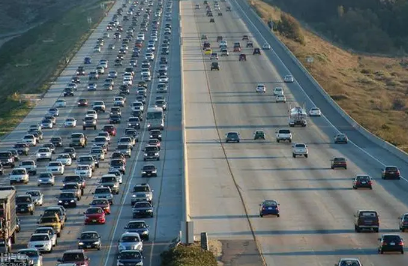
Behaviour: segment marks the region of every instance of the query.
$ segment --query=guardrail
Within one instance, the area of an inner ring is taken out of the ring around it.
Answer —
[[[242,0],[243,3],[248,6],[248,8],[256,17],[259,21],[271,34],[270,34],[283,50],[288,54],[291,59],[299,68],[309,80],[314,85],[317,90],[336,111],[355,129],[365,137],[377,145],[393,154],[408,163],[408,153],[400,149],[388,142],[382,139],[370,132],[362,126],[345,112],[345,110],[340,107],[322,87],[318,82],[303,65],[290,50],[286,45],[281,42],[254,10],[252,6],[248,4],[246,0]]]

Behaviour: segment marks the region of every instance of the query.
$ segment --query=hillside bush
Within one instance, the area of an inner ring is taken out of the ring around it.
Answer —
[[[161,255],[161,265],[164,266],[217,266],[217,262],[215,257],[212,252],[201,249],[201,247],[192,245],[188,246],[181,245],[164,252]]]
[[[276,27],[279,33],[284,36],[297,42],[303,44],[305,44],[305,40],[299,23],[296,19],[289,15],[282,12],[281,16],[281,20],[278,22]]]

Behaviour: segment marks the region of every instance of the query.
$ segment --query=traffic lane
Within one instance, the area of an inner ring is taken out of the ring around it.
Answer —
[[[208,92],[208,80],[207,73],[210,62],[203,58],[197,20],[198,12],[193,17],[194,11],[190,2],[181,2],[183,41],[183,79],[185,94],[183,101],[186,106],[185,120],[189,186],[190,204],[190,216],[194,223],[194,230],[197,235],[202,232],[206,232],[210,234],[214,231],[233,232],[229,236],[234,232],[243,231],[249,231],[248,223],[243,223],[234,219],[228,220],[222,219],[212,220],[202,219],[202,217],[232,217],[238,215],[244,215],[244,210],[239,202],[239,196],[234,187],[234,183],[230,176],[227,162],[222,159],[224,155],[219,139],[210,102],[211,98]],[[208,75],[221,75],[217,71]],[[222,61],[220,71],[224,71]],[[218,160],[212,156],[219,156]],[[205,158],[214,158],[211,161]],[[219,200],[223,200],[221,205]]]
[[[367,152],[368,153],[363,152],[365,157],[370,157],[374,163],[381,167],[385,165],[397,165],[400,169],[403,175],[408,172],[408,168],[405,161],[373,143],[348,124],[344,119],[325,99],[304,74],[286,53],[280,46],[272,36],[266,37],[273,48],[275,53],[270,53],[271,58],[276,58],[276,60],[271,59],[281,70],[281,75],[287,74],[286,66],[291,72],[302,88],[309,96],[319,108],[321,108],[323,113],[333,125],[341,131],[344,131],[348,136],[358,147]],[[264,37],[268,36],[269,32],[258,20],[253,12],[247,12],[246,14],[257,27]],[[241,16],[242,18],[252,30],[253,28],[252,24],[248,22],[247,17]],[[239,4],[248,8],[248,4],[243,1],[238,1]],[[260,40],[259,34],[256,30],[253,30],[253,34]],[[241,14],[241,10],[237,7],[237,11]],[[298,93],[304,93],[300,89]],[[282,66],[280,59],[284,64]],[[277,54],[280,57],[276,57]]]
[[[245,160],[241,160],[239,159],[252,158],[258,158],[258,160],[251,161],[251,164],[257,163],[262,164],[262,163],[266,165],[266,166],[270,166],[271,165],[269,161],[267,160],[262,160],[262,158],[271,158],[275,157],[278,161],[280,157],[281,158],[290,158],[290,149],[284,149],[281,156],[277,156],[274,154],[270,154],[271,152],[265,156],[259,156],[259,151],[251,147],[243,147],[243,149],[239,148],[233,149],[235,148],[231,147],[231,150],[226,150],[231,153],[230,160],[234,161],[235,160],[237,162],[236,165],[232,163],[232,168],[235,169],[240,167],[238,166],[242,166],[244,162],[248,162]],[[351,190],[350,188],[350,184],[351,180],[347,182],[348,186],[342,188],[342,187],[339,188],[335,186],[327,188],[327,186],[322,186],[326,184],[323,183],[321,187],[317,187],[316,189],[317,191],[321,190],[336,191],[336,189],[340,190],[341,191],[343,189],[347,190]],[[259,186],[255,185],[255,187],[258,187],[265,188],[265,190],[269,190],[274,191],[274,188],[279,183],[273,182],[271,182],[269,178],[267,172],[259,176],[263,177],[264,175],[267,180],[265,180],[266,185],[267,184],[273,184],[270,189],[264,185],[265,186]],[[249,206],[255,206],[253,212],[251,213],[257,213],[258,209],[256,208],[258,208],[257,204],[262,201],[266,197],[261,197],[258,199],[253,201],[254,204],[249,204]],[[276,188],[275,190],[285,192],[286,196],[288,192],[289,194],[293,187],[287,184],[286,187],[280,188]],[[299,191],[305,190],[303,191],[307,191],[309,190],[314,191],[314,188],[309,184],[304,187],[299,187]],[[256,189],[257,191],[252,195],[248,196],[248,200],[246,200],[246,202],[250,202],[249,200],[254,199],[255,196],[260,194],[261,189]],[[252,179],[248,178],[248,173],[244,173],[241,177],[243,180],[249,180],[248,183],[252,181],[259,180],[257,179]],[[255,113],[254,108],[242,108],[246,110],[252,110],[250,111],[254,113],[253,115],[249,115],[249,117],[251,117],[259,115],[259,113]],[[312,153],[310,158],[314,161],[319,158],[326,158],[326,157],[330,158],[330,156],[320,155],[315,157],[318,157],[314,159]],[[268,221],[268,224],[267,224],[269,228],[263,231],[257,229],[257,234],[259,230],[261,234],[267,234],[265,235],[269,234],[267,233],[270,227],[270,223]],[[231,117],[227,116],[225,118],[224,116],[225,123],[231,123]],[[249,153],[251,153],[251,155],[241,156],[243,151]],[[310,166],[305,165],[305,166],[299,168],[302,169],[311,169]],[[279,177],[285,180],[285,176],[281,176],[286,172],[283,172],[283,174],[279,173]],[[246,124],[250,121],[245,121],[236,124]],[[219,80],[214,80],[215,85],[216,84],[220,84]],[[218,112],[221,114],[225,114],[229,113],[224,110],[223,112]],[[333,192],[331,192],[327,194],[329,194],[330,198],[333,197]],[[240,119],[247,117],[244,115],[240,115],[239,118],[242,118]],[[298,209],[294,213],[294,214],[301,213]],[[353,210],[351,211],[346,211],[346,213],[352,213],[355,211]],[[248,185],[244,185],[246,186],[241,186],[246,188],[252,186]],[[388,210],[390,206],[385,206],[385,209]],[[241,73],[240,72],[237,76],[242,77]],[[388,217],[394,215],[395,213],[388,215]],[[373,203],[374,206],[378,205],[378,203]],[[255,80],[258,78],[253,78],[249,80]],[[226,87],[221,85],[220,89]],[[265,113],[267,117],[271,114]],[[316,167],[313,169],[320,169],[320,167]],[[270,171],[272,169],[265,169],[266,171]],[[271,246],[269,242],[268,245],[262,245],[265,246]],[[238,74],[236,70],[232,72]],[[273,169],[282,169],[279,167],[275,168]],[[273,194],[277,195],[277,192],[273,192]],[[359,200],[353,200],[353,202],[357,201],[360,202]],[[242,234],[249,233],[247,232],[242,232]],[[235,111],[229,110],[230,113]],[[352,219],[348,219],[351,220],[350,224],[352,224]],[[317,174],[321,173],[317,170]],[[290,177],[294,174],[290,173]],[[296,191],[296,187],[292,190]],[[391,222],[395,225],[395,221]],[[314,230],[318,233],[318,229]],[[327,229],[324,229],[320,231],[324,231]],[[256,71],[254,72],[258,73],[260,72]],[[246,169],[250,171],[252,170],[250,169]],[[352,204],[350,205],[349,203],[349,206],[353,206]],[[316,208],[320,210],[322,209],[320,208]],[[381,214],[384,211],[380,211]],[[291,217],[295,217],[292,214]],[[235,112],[238,113],[243,113],[241,112]],[[322,200],[321,202],[326,202]],[[288,159],[284,159],[284,161],[286,160]],[[297,180],[297,184],[299,183]],[[290,197],[288,198],[292,198],[294,197]],[[304,207],[301,209],[305,209]],[[352,231],[354,230],[350,230],[348,231]],[[345,244],[343,243],[343,245],[347,245]],[[325,217],[327,216],[322,215]],[[269,151],[269,149],[266,150]],[[266,253],[268,253],[267,250]],[[235,89],[237,88],[236,86]],[[235,151],[236,153],[233,152]],[[313,183],[316,184],[318,183]]]

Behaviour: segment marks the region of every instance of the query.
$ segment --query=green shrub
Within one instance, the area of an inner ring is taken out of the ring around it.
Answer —
[[[281,19],[278,23],[276,27],[277,27],[278,32],[284,36],[297,42],[302,44],[306,44],[305,43],[304,35],[302,33],[301,28],[299,23],[296,19],[289,15],[284,13],[281,14]]]
[[[203,250],[198,246],[185,246],[181,245],[168,251],[164,251],[161,255],[161,265],[164,266],[217,266],[217,262],[212,252]]]

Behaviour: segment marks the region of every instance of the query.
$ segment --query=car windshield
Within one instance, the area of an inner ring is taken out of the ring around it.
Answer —
[[[305,148],[305,145],[303,144],[296,144],[295,147],[298,148]]]
[[[341,266],[360,266],[360,263],[358,261],[354,260],[344,260],[338,265]]]
[[[49,240],[49,235],[45,235],[46,234],[42,235],[32,235],[30,239],[30,241],[44,241]]]
[[[142,257],[140,252],[134,251],[130,251],[132,252],[122,252],[119,256],[120,259],[141,259],[141,257]]]
[[[43,214],[43,216],[53,216],[55,214],[59,215],[60,213],[61,212],[57,209],[47,209],[49,210],[45,210]]]
[[[112,160],[111,162],[111,166],[123,166],[124,164],[125,163],[121,160]]]
[[[28,196],[19,196],[17,197],[16,198],[16,203],[30,203],[31,201],[30,197]]]
[[[143,222],[131,222],[128,224],[128,228],[131,229],[140,229],[147,228],[145,223]]]
[[[143,170],[155,170],[155,166],[153,165],[145,165],[147,166],[143,166]]]
[[[32,196],[40,196],[40,192],[38,191],[27,191],[26,193]]]
[[[12,171],[12,175],[21,175],[26,174],[26,170],[22,169],[15,169]]]
[[[345,158],[334,158],[334,161],[337,162],[345,162],[346,161]]]
[[[158,151],[158,148],[155,146],[151,147],[146,147],[145,150],[147,152],[154,152]]]
[[[74,189],[74,190],[78,189],[78,188],[77,184],[67,184],[62,188],[66,190],[70,190]]]
[[[103,213],[102,209],[100,208],[90,208],[86,210],[86,214],[99,214]]]
[[[370,212],[366,211],[364,212],[360,212],[360,217],[370,218],[370,217],[372,218],[377,217],[377,213],[375,212]]]
[[[18,252],[19,254],[26,255],[31,258],[38,257],[39,257],[39,253],[37,251],[33,250],[22,250]]]
[[[50,178],[52,175],[49,173],[41,173],[39,176],[39,178]]]
[[[398,171],[399,170],[395,167],[386,167],[386,171],[390,171],[390,172],[394,171]]]
[[[75,198],[75,194],[73,193],[61,193],[60,196],[60,198]]]
[[[53,217],[42,217],[41,219],[41,223],[55,223],[57,222],[57,218]]]
[[[97,233],[89,232],[85,233],[82,233],[80,238],[84,240],[87,239],[98,239],[98,237],[99,237]]]
[[[93,161],[93,157],[89,156],[85,157],[79,157],[79,160],[77,161],[82,162],[92,162]]]
[[[83,254],[81,253],[65,253],[63,256],[63,261],[66,262],[73,262],[84,261],[85,259]]]
[[[23,166],[34,165],[34,162],[32,161],[24,161],[20,164]]]
[[[98,188],[95,190],[95,194],[102,194],[111,193],[109,188]]]
[[[106,176],[101,178],[101,183],[114,182],[116,182],[116,177],[112,176]]]
[[[62,165],[58,162],[53,162],[48,164],[50,165],[48,166],[60,166]]]
[[[108,201],[106,200],[93,200],[91,204],[92,205],[107,205],[108,203]]]
[[[136,203],[134,207],[137,208],[141,208],[150,207],[150,204],[147,202],[138,202],[140,203]]]
[[[121,240],[119,241],[124,242],[139,242],[139,240],[138,236],[122,236]]]
[[[69,154],[62,154],[58,156],[58,159],[66,159],[71,158]]]
[[[135,186],[133,190],[135,192],[149,192],[149,188],[146,186]]]
[[[72,134],[71,137],[72,139],[81,138],[84,136],[81,134]]]

